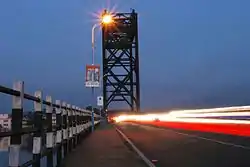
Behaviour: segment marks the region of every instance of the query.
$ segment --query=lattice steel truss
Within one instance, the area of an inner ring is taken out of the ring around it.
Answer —
[[[138,39],[138,15],[133,9],[131,13],[117,13],[113,14],[113,24],[102,25],[102,32],[103,66],[103,88],[104,110],[108,109],[112,102],[126,102],[132,111],[140,111],[140,93],[139,70],[139,62]]]

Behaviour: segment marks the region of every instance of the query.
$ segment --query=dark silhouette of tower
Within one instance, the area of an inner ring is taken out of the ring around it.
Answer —
[[[140,111],[140,97],[139,62],[138,35],[138,15],[133,9],[131,13],[116,13],[112,14],[113,21],[109,24],[102,24],[102,45],[103,53],[102,51],[103,59],[103,90],[104,110],[109,110],[110,103],[124,102],[127,104],[131,111]],[[106,9],[102,15],[108,14]]]

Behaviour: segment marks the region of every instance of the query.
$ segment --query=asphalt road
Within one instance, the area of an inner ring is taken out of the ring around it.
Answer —
[[[250,167],[250,138],[244,137],[199,132],[180,130],[169,129],[135,124],[131,123],[119,123],[119,127],[127,136],[137,147],[149,160],[154,161],[157,167]]]

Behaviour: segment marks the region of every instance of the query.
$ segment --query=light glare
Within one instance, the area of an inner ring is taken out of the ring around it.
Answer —
[[[250,106],[238,106],[234,107],[227,107],[208,109],[183,110],[176,111],[172,111],[168,113],[153,114],[139,115],[123,115],[116,117],[116,122],[133,121],[154,121],[158,120],[164,122],[176,122],[197,123],[206,123],[227,124],[250,124],[250,120],[240,120],[229,118],[231,117],[235,118],[236,117],[245,117],[250,115]],[[222,119],[218,119],[218,117],[225,117]]]
[[[102,23],[107,24],[109,24],[113,22],[113,19],[111,15],[109,14],[107,14],[103,16],[102,19]]]

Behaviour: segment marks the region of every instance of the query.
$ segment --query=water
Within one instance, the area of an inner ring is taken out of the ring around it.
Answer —
[[[32,154],[32,136],[30,135],[23,135],[22,138],[21,152],[20,156],[20,160],[21,164],[24,164],[26,162],[31,160],[33,155]],[[9,159],[8,149],[10,142],[10,137],[3,137],[5,138],[0,138],[0,167],[8,167]],[[46,157],[43,157],[41,161],[41,167],[46,167]],[[54,155],[54,167],[56,164],[56,155]]]

